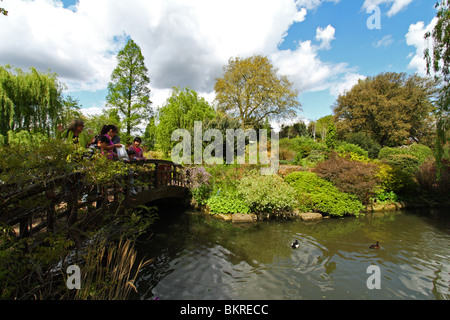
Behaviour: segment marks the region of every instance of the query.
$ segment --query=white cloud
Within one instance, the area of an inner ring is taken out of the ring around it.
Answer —
[[[25,69],[33,66],[44,71],[48,69],[59,74],[61,80],[68,85],[70,91],[96,91],[105,89],[115,66],[117,53],[123,46],[128,34],[141,47],[150,76],[152,93],[151,98],[154,107],[163,105],[174,86],[190,88],[197,91],[209,101],[213,100],[215,78],[221,75],[223,67],[231,57],[259,54],[267,55],[280,70],[280,74],[287,74],[301,92],[329,89],[333,93],[339,92],[350,85],[353,80],[360,76],[344,64],[325,64],[318,56],[318,50],[330,48],[336,32],[332,25],[317,29],[316,39],[320,41],[320,46],[311,45],[311,41],[300,42],[296,50],[279,51],[278,46],[283,40],[292,24],[304,21],[308,10],[316,8],[324,2],[339,2],[339,0],[245,0],[189,0],[79,0],[75,6],[65,9],[59,0],[16,0],[8,2],[9,15],[4,19],[0,19],[0,64],[8,64]],[[93,106],[83,110],[89,113],[101,112],[102,106]]]
[[[394,43],[394,39],[393,39],[392,35],[386,35],[381,39],[373,44],[375,48],[385,48],[389,46],[393,43]]]
[[[335,39],[334,37],[335,33],[335,28],[330,25],[329,24],[326,28],[322,28],[318,27],[316,30],[316,40],[321,41],[320,49],[321,48],[326,49],[330,49],[331,47],[331,41]]]
[[[388,12],[387,13],[388,17],[391,17],[395,15],[401,11],[407,8],[407,6],[414,0],[365,0],[364,4],[363,5],[363,9],[366,9],[372,6],[378,6],[382,4],[387,4],[387,5],[391,4],[391,6]]]
[[[412,59],[411,60],[407,68],[413,69],[420,75],[424,76],[427,74],[426,69],[426,62],[424,58],[424,51],[428,45],[424,37],[425,33],[432,30],[435,26],[437,22],[437,18],[434,18],[426,27],[424,21],[421,21],[410,25],[408,32],[405,37],[407,45],[415,47],[415,52],[409,54],[408,58]]]
[[[82,108],[81,110],[83,114],[88,116],[101,115],[103,112],[103,107],[90,107],[86,108]]]
[[[324,2],[332,2],[337,3],[341,0],[297,0],[297,5],[308,10],[312,10],[317,8]]]
[[[233,56],[244,56],[275,51],[292,23],[304,21],[306,9],[299,9],[292,0],[273,1],[269,0],[223,0],[219,1],[199,0],[186,1],[180,0],[132,0],[128,1],[114,0],[80,0],[75,7],[66,10],[58,0],[37,0],[33,1],[15,0],[8,4],[9,18],[0,20],[0,42],[9,45],[0,47],[0,63],[25,68],[33,66],[44,71],[49,68],[60,75],[72,90],[97,90],[105,87],[116,64],[115,55],[124,42],[114,40],[125,34],[129,35],[141,46],[154,88],[170,88],[174,86],[189,86],[198,91],[210,91],[216,76],[220,73],[223,65]]]
[[[274,64],[279,70],[279,74],[287,75],[294,85],[301,93],[308,92],[314,92],[324,90],[329,90],[332,95],[337,96],[352,87],[360,79],[364,77],[344,63],[336,64],[325,63],[319,59],[318,52],[322,47],[312,45],[311,41],[305,41],[300,43],[296,50],[285,50],[277,52],[270,56]]]

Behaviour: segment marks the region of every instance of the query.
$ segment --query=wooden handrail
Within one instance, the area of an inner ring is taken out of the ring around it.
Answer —
[[[58,218],[65,216],[70,216],[72,220],[76,220],[76,213],[79,208],[86,207],[88,203],[98,202],[106,196],[94,196],[86,194],[86,188],[96,190],[97,186],[75,182],[84,180],[81,172],[75,172],[66,175],[62,175],[40,183],[35,183],[20,190],[16,190],[5,194],[0,194],[0,220],[10,225],[15,225],[20,222],[20,237],[26,237],[33,233],[33,228],[30,227],[32,221],[36,216],[40,215],[43,221],[37,228],[42,229],[43,226],[47,226],[52,229],[55,217],[55,207],[65,205],[65,211],[58,214]],[[155,159],[150,159],[142,161],[130,161],[130,165],[154,165],[154,167],[143,175],[134,175],[135,181],[142,181],[148,188],[157,189],[163,186],[173,186],[186,187],[186,178],[181,170],[183,166],[167,160]],[[108,196],[114,196],[115,201],[117,194],[125,192],[126,201],[125,204],[129,204],[130,195],[129,184],[128,185],[130,174],[122,176],[123,184],[122,188],[115,186],[108,187]],[[14,207],[14,204],[32,197],[45,197],[48,203],[30,208],[25,208],[18,206]],[[170,170],[160,170],[161,165],[166,166],[170,166]],[[68,181],[72,181],[71,186],[66,185]],[[83,192],[87,199],[82,200]],[[68,187],[72,191],[68,193]]]

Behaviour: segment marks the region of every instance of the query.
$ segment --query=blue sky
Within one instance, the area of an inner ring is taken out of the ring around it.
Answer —
[[[423,56],[424,43],[423,33],[433,27],[435,14],[434,1],[426,0],[183,0],[33,0],[4,0],[1,5],[9,11],[8,17],[0,17],[0,28],[7,31],[0,34],[0,65],[8,64],[25,70],[31,67],[56,72],[67,86],[66,93],[79,100],[86,114],[99,114],[104,106],[109,78],[116,64],[115,55],[122,47],[127,36],[132,37],[141,47],[151,80],[152,99],[154,108],[161,106],[170,94],[172,87],[189,87],[197,91],[209,101],[213,101],[215,78],[221,76],[222,68],[231,57],[244,57],[256,54],[266,54],[281,74],[286,74],[301,93],[299,99],[304,108],[298,116],[312,121],[331,113],[331,107],[339,95],[348,90],[360,79],[387,71],[425,74]],[[380,10],[381,29],[369,29],[366,22],[373,14],[365,10],[371,5]]]

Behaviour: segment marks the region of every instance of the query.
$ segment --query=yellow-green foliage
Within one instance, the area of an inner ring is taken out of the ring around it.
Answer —
[[[357,215],[365,209],[362,203],[358,200],[356,196],[342,192],[330,182],[317,176],[315,173],[309,172],[294,172],[285,177],[285,181],[295,189],[298,202],[300,206],[299,209],[304,212],[312,211],[321,213],[332,216]]]
[[[296,203],[295,196],[295,190],[286,183],[282,178],[277,175],[270,175],[264,176],[260,174],[260,171],[252,171],[242,179],[237,187],[238,194],[243,198],[245,202],[252,212],[259,213],[282,213],[293,209]]]

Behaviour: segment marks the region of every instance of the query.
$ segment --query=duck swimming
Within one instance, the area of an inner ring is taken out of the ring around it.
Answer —
[[[370,247],[368,248],[373,249],[380,249],[379,242],[377,241],[378,242],[374,245],[370,245]]]
[[[299,247],[299,243],[298,240],[295,240],[291,245],[292,248],[295,249]]]

